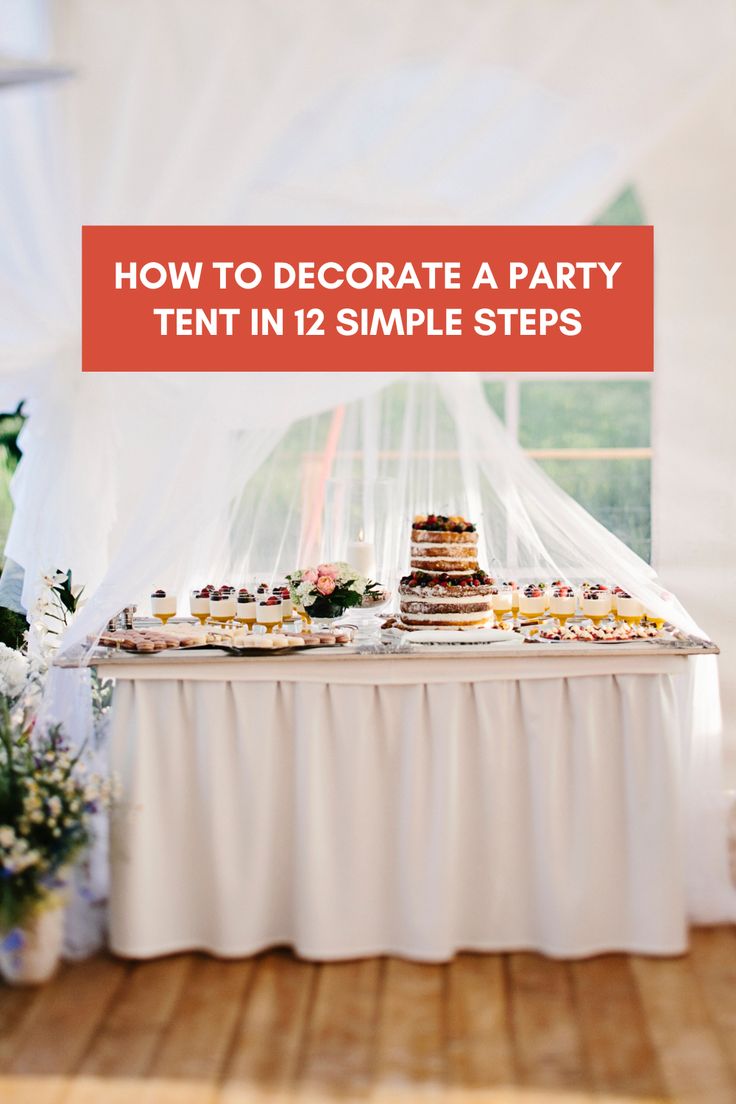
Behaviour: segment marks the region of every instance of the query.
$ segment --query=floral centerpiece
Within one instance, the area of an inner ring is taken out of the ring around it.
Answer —
[[[24,977],[20,980],[45,980],[56,964],[61,942],[61,912],[64,871],[91,841],[93,815],[110,802],[109,782],[87,772],[84,764],[66,748],[58,725],[41,736],[26,730],[24,714],[19,721],[4,698],[0,698],[0,965],[12,981],[20,968],[23,946],[39,943],[38,928],[47,912],[55,911],[58,930],[57,945],[44,948],[43,976]],[[31,962],[32,970],[39,964]]]
[[[61,952],[67,880],[71,865],[92,842],[95,815],[110,803],[110,783],[90,772],[82,758],[85,746],[72,753],[63,738],[60,727],[41,721],[45,680],[63,629],[78,610],[80,588],[73,588],[70,572],[51,572],[42,580],[38,598],[30,612],[30,625],[23,642],[23,651],[0,644],[0,970],[10,982],[33,983],[49,979]],[[93,678],[91,685],[96,734],[105,717],[109,701],[108,685]]]
[[[299,570],[287,576],[292,600],[311,618],[333,618],[341,616],[346,609],[361,606],[365,598],[381,591],[380,585],[362,575],[345,562],[335,562]]]

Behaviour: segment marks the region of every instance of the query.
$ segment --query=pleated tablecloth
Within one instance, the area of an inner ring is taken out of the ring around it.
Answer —
[[[143,957],[196,948],[225,956],[249,955],[271,945],[289,944],[305,958],[334,959],[389,953],[425,960],[448,960],[457,950],[535,949],[554,956],[581,956],[613,950],[660,954],[679,953],[686,947],[687,911],[683,856],[681,722],[675,684],[688,661],[680,656],[654,656],[631,674],[632,657],[610,652],[588,664],[567,659],[567,676],[557,673],[558,658],[518,660],[515,679],[500,658],[477,667],[461,658],[402,661],[351,656],[353,663],[333,663],[330,682],[307,657],[129,665],[104,672],[117,675],[110,754],[124,794],[112,827],[111,945],[121,955]],[[376,661],[394,681],[378,682]]]

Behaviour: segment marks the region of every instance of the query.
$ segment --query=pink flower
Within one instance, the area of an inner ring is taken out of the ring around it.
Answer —
[[[310,568],[303,573],[303,581],[311,583],[316,583],[318,576],[317,572],[314,568]]]
[[[322,564],[317,567],[317,574],[322,577],[328,577],[334,580],[336,580],[340,571],[337,566],[333,564]]]
[[[330,575],[322,575],[317,579],[316,588],[321,595],[328,596],[332,594],[335,589],[335,581]]]

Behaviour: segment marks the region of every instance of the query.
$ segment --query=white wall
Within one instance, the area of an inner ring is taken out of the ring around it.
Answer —
[[[646,160],[635,180],[647,220],[655,226],[655,297],[656,305],[653,460],[654,560],[665,584],[673,588],[699,623],[722,648],[721,675],[731,782],[736,782],[736,366],[736,79],[725,77]]]

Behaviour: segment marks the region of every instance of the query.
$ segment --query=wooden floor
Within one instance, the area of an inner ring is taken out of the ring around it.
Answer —
[[[66,968],[46,989],[25,992],[0,986],[0,1103],[11,1104],[240,1104],[247,1102],[361,1100],[406,1103],[427,1097],[450,1104],[480,1104],[487,1101],[515,1104],[580,1104],[584,1102],[684,1101],[693,1104],[736,1103],[736,930],[721,928],[694,932],[691,955],[666,961],[616,955],[567,964],[524,953],[500,956],[462,955],[447,966],[420,965],[389,958],[320,966],[296,960],[287,952],[273,952],[248,960],[225,962],[190,954],[136,965],[104,956]]]

